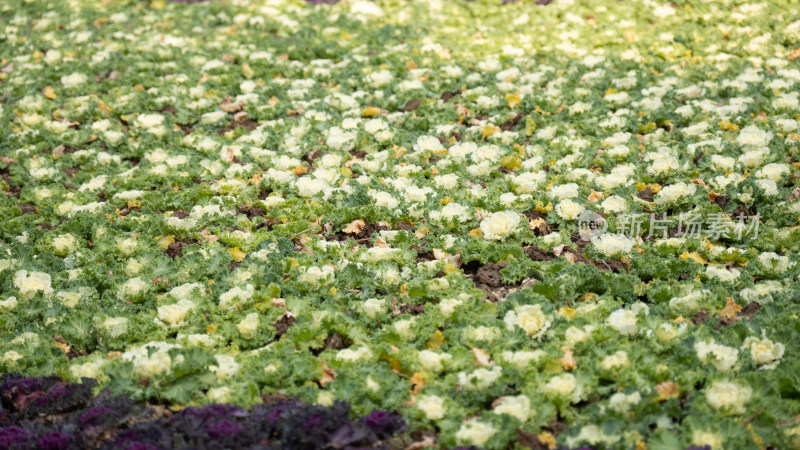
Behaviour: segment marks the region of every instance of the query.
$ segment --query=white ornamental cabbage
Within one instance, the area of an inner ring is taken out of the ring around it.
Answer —
[[[227,311],[235,310],[239,305],[249,300],[254,295],[254,288],[251,284],[247,284],[244,289],[237,286],[232,288],[224,293],[220,295],[219,305],[220,309]]]
[[[29,299],[33,297],[37,292],[41,292],[46,295],[52,294],[53,290],[51,286],[51,278],[49,274],[42,272],[30,272],[26,270],[20,270],[15,274],[13,282],[23,297]]]
[[[612,256],[630,253],[637,242],[636,240],[621,233],[617,234],[605,233],[592,239],[591,241],[594,247],[600,252],[608,256]]]
[[[517,307],[513,310],[506,313],[504,321],[508,330],[513,331],[514,327],[521,327],[531,338],[540,338],[550,326],[552,322],[548,316],[542,310],[541,305],[523,305]]]
[[[420,363],[425,370],[433,372],[441,372],[444,368],[444,362],[452,359],[452,355],[447,353],[437,352],[430,350],[423,350],[418,353],[418,358]]]
[[[514,232],[521,222],[521,218],[518,213],[511,211],[504,211],[491,214],[480,222],[480,229],[483,233],[484,239],[491,240],[501,240]]]
[[[229,378],[235,375],[239,369],[239,364],[236,362],[234,357],[230,355],[218,355],[214,355],[217,363],[216,365],[209,366],[209,370],[215,373],[220,380]]]
[[[172,327],[176,327],[182,325],[189,313],[194,308],[194,304],[192,301],[184,299],[174,304],[158,307],[157,311],[159,320]]]
[[[746,385],[728,381],[717,381],[707,388],[705,393],[707,402],[714,408],[730,414],[743,414],[746,410],[746,405],[752,397],[752,388]]]
[[[318,267],[314,266],[307,268],[305,272],[299,278],[300,282],[306,283],[312,287],[317,288],[325,284],[333,282],[335,275],[333,266],[325,265],[326,266]]]
[[[562,200],[556,205],[555,210],[559,217],[566,220],[572,220],[577,219],[584,210],[583,206],[569,199]]]
[[[259,322],[259,318],[258,313],[253,312],[247,315],[243,320],[238,323],[237,328],[238,331],[243,334],[248,334],[254,332],[258,328]]]
[[[462,424],[458,431],[456,432],[455,437],[458,442],[467,445],[482,447],[491,437],[495,435],[497,430],[490,424],[477,420],[472,420]]]
[[[763,370],[770,370],[775,368],[784,354],[785,350],[785,346],[781,343],[775,343],[765,336],[761,338],[750,336],[743,342],[742,349],[749,350],[753,362]]]
[[[634,335],[637,331],[637,317],[635,313],[628,309],[619,309],[610,314],[606,322],[613,328],[623,335]]]
[[[709,341],[702,341],[695,343],[694,348],[700,361],[712,364],[717,370],[725,372],[729,371],[737,364],[739,349],[718,344],[713,339]]]
[[[444,418],[447,409],[443,398],[433,395],[423,395],[417,398],[416,408],[421,411],[428,420],[439,420]]]
[[[572,403],[576,403],[580,401],[581,389],[575,376],[569,372],[561,375],[557,375],[553,377],[544,385],[540,388],[544,393],[559,397],[568,398]]]
[[[512,396],[502,397],[492,411],[496,414],[505,414],[516,418],[521,422],[526,422],[531,414],[531,403],[529,398],[525,395],[519,395],[517,396]]]
[[[125,317],[109,317],[104,321],[102,325],[105,332],[107,336],[113,339],[121,336],[127,333],[128,329],[129,319]]]
[[[679,182],[662,188],[655,196],[654,200],[657,205],[662,205],[674,203],[682,200],[686,197],[692,195],[696,192],[697,185],[693,184],[688,184],[683,182]]]
[[[737,143],[746,147],[761,147],[766,146],[773,136],[770,133],[760,129],[755,125],[750,125],[740,130],[739,134],[736,139]]]

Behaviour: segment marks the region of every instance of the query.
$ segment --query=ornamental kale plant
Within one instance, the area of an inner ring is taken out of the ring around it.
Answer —
[[[5,374],[0,385],[0,394],[3,403],[0,412],[0,449],[51,449],[55,450],[89,448],[130,449],[209,448],[322,449],[389,448],[387,442],[407,427],[401,415],[378,410],[356,421],[351,420],[349,404],[338,401],[331,407],[311,405],[286,397],[277,403],[256,405],[250,410],[228,404],[210,404],[205,406],[184,408],[174,414],[162,407],[153,407],[137,403],[125,396],[112,396],[105,390],[95,397],[87,394],[96,383],[86,378],[79,384],[65,382],[56,376],[27,378],[16,374]]]
[[[789,0],[634,0],[620,3],[594,0],[347,0],[88,1],[7,0],[0,3],[0,349],[2,446],[38,448],[369,447],[454,448],[763,449],[800,447],[800,93],[800,3]]]

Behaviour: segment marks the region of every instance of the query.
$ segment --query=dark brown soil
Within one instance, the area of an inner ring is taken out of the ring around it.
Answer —
[[[247,131],[251,131],[258,127],[259,125],[257,121],[247,118],[240,120],[232,119],[229,125],[220,128],[216,131],[219,136],[224,135],[226,132],[234,130],[240,126],[244,127]]]
[[[735,221],[737,221],[741,218],[746,220],[755,214],[745,206],[743,204],[739,204],[735,210],[730,214],[731,218]]]
[[[75,174],[79,172],[81,170],[78,168],[66,168],[62,169],[62,172],[66,174],[69,179],[73,178]]]
[[[169,244],[167,250],[164,251],[164,254],[173,259],[182,255],[184,248],[190,245],[199,242],[194,239],[187,239],[187,240],[172,242],[174,243]]]
[[[398,313],[397,315],[407,314],[412,315],[416,315],[423,314],[425,310],[425,305],[423,304],[405,303],[399,307],[397,311]]]
[[[422,101],[418,100],[412,100],[407,103],[406,104],[403,109],[404,112],[411,112],[417,110],[420,106]]]
[[[654,194],[651,188],[649,187],[648,187],[643,190],[638,192],[638,194],[637,194],[639,198],[648,202],[652,202],[654,198]]]
[[[395,229],[398,230],[412,231],[412,233],[415,229],[415,227],[411,225],[404,221],[400,221],[395,224]]]
[[[264,215],[264,211],[261,207],[257,206],[248,206],[243,204],[237,206],[237,212],[240,214],[244,214],[250,218],[256,217]]]
[[[523,112],[519,112],[511,119],[501,124],[499,128],[504,131],[512,131],[519,123],[524,116]]]
[[[702,310],[697,312],[692,320],[694,324],[699,326],[700,325],[710,318],[709,314],[706,310]]]
[[[271,324],[276,330],[276,334],[272,341],[278,341],[297,320],[293,315],[287,313],[283,313],[276,321]]]
[[[422,262],[431,261],[435,259],[433,253],[429,251],[426,251],[421,247],[415,244],[410,246],[410,248],[416,251],[418,255],[415,262],[418,264]]]
[[[499,263],[488,263],[477,269],[474,280],[476,281],[476,284],[482,284],[491,287],[498,287],[502,285],[502,278],[500,271],[506,267],[506,263],[503,262]]]
[[[555,257],[554,255],[543,250],[534,245],[531,245],[524,248],[526,254],[531,260],[536,261],[546,261],[554,259]]]
[[[530,210],[523,215],[530,220],[535,220],[540,219],[546,222],[534,230],[534,234],[537,236],[544,236],[551,233],[553,229],[550,225],[546,223],[547,215],[540,212],[536,210]]]
[[[714,203],[718,205],[720,208],[724,210],[729,202],[730,201],[730,197],[726,195],[719,195],[714,199]]]
[[[378,231],[391,229],[388,225],[376,223],[366,223],[362,229],[357,233],[346,233],[342,231],[326,236],[326,240],[333,241],[344,241],[351,239],[361,243],[365,243],[371,239],[372,234]]]
[[[460,91],[453,91],[447,92],[443,92],[440,98],[441,101],[446,102],[459,95],[460,95]]]
[[[328,334],[325,339],[322,347],[317,349],[311,349],[311,351],[316,357],[325,350],[341,350],[350,347],[354,342],[347,337],[335,332]]]

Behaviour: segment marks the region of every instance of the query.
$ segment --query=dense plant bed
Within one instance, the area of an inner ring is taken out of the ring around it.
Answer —
[[[795,1],[678,1],[346,1],[233,0],[200,2],[8,0],[0,9],[0,372],[97,382],[72,385],[82,409],[124,404],[138,418],[146,403],[174,413],[128,426],[161,443],[180,435],[202,444],[214,427],[201,427],[198,436],[183,429],[195,412],[226,416],[236,439],[254,440],[276,431],[262,419],[274,406],[256,406],[277,395],[296,398],[288,424],[318,412],[332,423],[323,436],[284,429],[276,446],[301,438],[355,446],[387,443],[388,435],[369,427],[377,411],[398,411],[409,425],[402,441],[413,448],[473,446],[480,448],[789,448],[800,445],[800,290],[798,286],[800,243],[800,12]],[[33,445],[80,419],[78,412],[28,423],[12,403],[10,423]],[[96,439],[83,429],[73,433],[82,445]],[[44,378],[49,390],[62,381]]]
[[[113,396],[106,391],[94,398],[91,392],[96,382],[85,377],[79,385],[66,382],[59,377],[22,377],[17,374],[6,374],[0,384],[0,449],[37,449],[56,450],[98,448],[140,450],[182,448],[205,449],[241,449],[248,448],[271,449],[320,449],[391,448],[403,443],[399,438],[390,443],[392,435],[405,430],[405,422],[400,415],[375,410],[357,422],[349,420],[349,405],[338,401],[331,407],[306,404],[286,396],[265,396],[264,403],[247,410],[228,404],[211,404],[200,407],[189,407],[173,412],[163,406],[138,404],[125,395]]]

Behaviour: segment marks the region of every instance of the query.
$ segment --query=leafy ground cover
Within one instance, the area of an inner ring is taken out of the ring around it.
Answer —
[[[0,447],[11,449],[41,449],[52,450],[97,448],[146,450],[168,448],[220,449],[225,448],[296,449],[341,448],[390,448],[387,438],[404,429],[405,423],[400,415],[375,410],[357,422],[349,421],[349,406],[338,401],[331,408],[305,404],[287,397],[271,396],[249,411],[233,405],[217,404],[185,408],[173,414],[164,407],[138,404],[126,396],[112,396],[106,391],[95,397],[91,394],[95,380],[85,379],[79,384],[66,383],[59,377],[22,377],[17,374],[6,374],[0,386],[3,410],[2,425],[0,429]]]
[[[382,445],[402,422],[378,432],[367,424],[381,411],[402,414],[412,448],[474,446],[480,448],[795,448],[800,446],[800,383],[798,349],[800,217],[800,11],[796,2],[402,1],[67,1],[11,0],[0,6],[0,372],[20,373],[48,386],[80,386],[80,409],[116,400],[137,409],[147,402],[186,420],[197,411],[214,411],[245,437],[260,436],[266,398],[288,396],[301,414],[335,414],[338,426],[368,437],[335,445]],[[18,397],[3,395],[3,439],[50,435],[52,423],[23,425]],[[169,418],[148,421],[172,440]],[[77,412],[53,423],[74,425]]]

